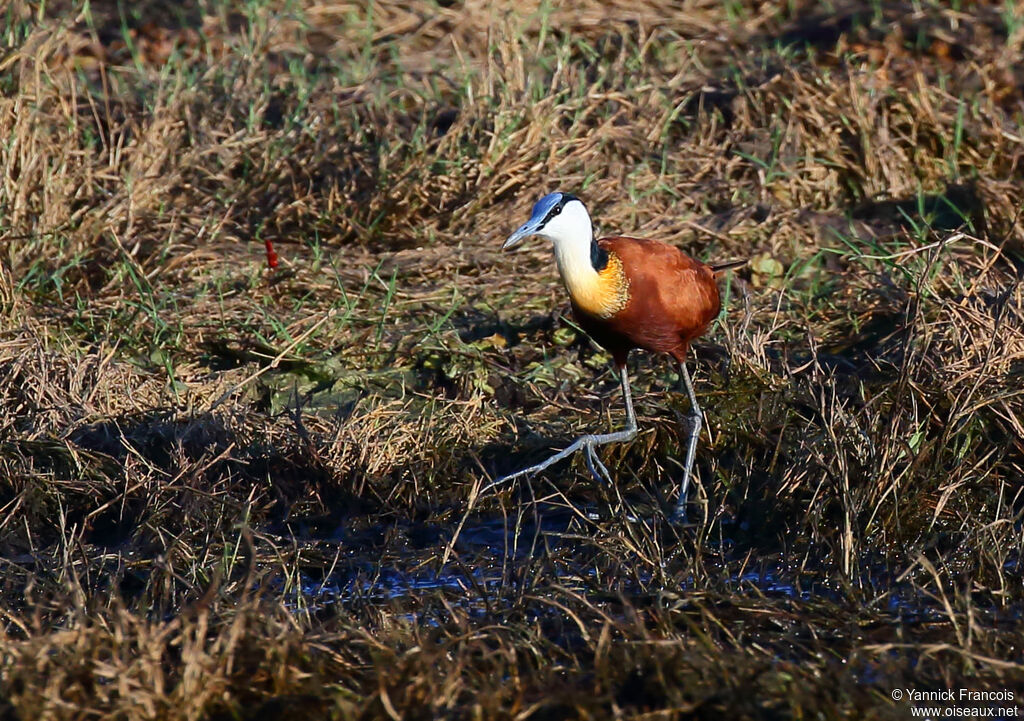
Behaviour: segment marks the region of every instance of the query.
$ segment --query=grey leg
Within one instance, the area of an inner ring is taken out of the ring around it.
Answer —
[[[680,373],[682,379],[691,404],[691,412],[690,417],[692,425],[687,441],[687,449],[684,467],[684,472],[679,496],[671,518],[674,523],[684,523],[686,519],[686,504],[688,488],[698,440],[702,424],[702,414],[694,393],[690,377],[685,362],[679,363]]]
[[[624,365],[620,370],[620,376],[627,414],[627,427],[621,431],[605,434],[589,434],[579,438],[566,448],[542,462],[498,479],[487,485],[483,491],[497,487],[517,478],[536,474],[582,449],[589,469],[595,480],[603,484],[611,484],[612,480],[606,467],[595,454],[595,448],[602,445],[632,440],[638,434],[627,371]]]

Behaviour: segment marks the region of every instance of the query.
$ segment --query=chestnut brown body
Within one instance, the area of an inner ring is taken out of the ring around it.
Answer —
[[[610,237],[595,241],[598,247],[608,254],[607,266],[599,272],[605,294],[616,294],[624,299],[624,305],[612,315],[601,317],[572,299],[573,314],[582,329],[612,354],[616,367],[624,368],[629,351],[635,348],[672,355],[680,363],[684,362],[691,341],[704,333],[720,311],[720,298],[716,280],[716,269],[692,258],[673,246],[658,241],[625,237]]]

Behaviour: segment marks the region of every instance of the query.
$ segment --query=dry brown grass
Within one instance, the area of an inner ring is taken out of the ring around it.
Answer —
[[[1024,16],[1010,3],[849,3],[585,2],[563,7],[526,3],[378,3],[237,2],[39,5],[18,0],[4,8],[0,57],[0,611],[0,719],[549,718],[907,718],[890,689],[1012,688],[1023,694],[1021,553],[1024,506],[1024,245],[1021,240],[1024,142]],[[727,312],[697,352],[698,388],[709,425],[700,445],[695,529],[672,529],[661,512],[677,478],[684,406],[660,360],[635,358],[640,438],[605,454],[618,486],[599,489],[576,464],[500,494],[479,495],[483,482],[619,416],[607,358],[572,329],[547,247],[503,257],[496,249],[538,196],[559,187],[583,195],[603,231],[658,235],[705,259],[753,258],[727,285]],[[283,267],[267,272],[261,240],[276,241]]]

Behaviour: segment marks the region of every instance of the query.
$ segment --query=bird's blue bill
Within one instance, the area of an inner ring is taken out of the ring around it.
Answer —
[[[534,216],[511,235],[507,239],[502,246],[502,250],[508,250],[520,244],[526,238],[536,233],[543,226],[545,218]]]

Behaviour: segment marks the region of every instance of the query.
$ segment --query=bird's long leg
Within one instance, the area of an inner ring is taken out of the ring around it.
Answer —
[[[702,414],[693,390],[691,380],[685,362],[679,362],[680,374],[690,401],[691,407],[690,417],[692,425],[687,441],[687,449],[684,467],[684,472],[680,492],[672,517],[673,522],[681,523],[686,521],[686,504],[688,488],[698,440],[702,424]]]
[[[580,437],[567,447],[542,462],[495,480],[483,489],[484,491],[497,487],[517,478],[533,475],[540,472],[580,450],[584,451],[588,467],[597,482],[611,484],[612,480],[608,470],[596,455],[594,448],[607,444],[632,440],[637,434],[637,425],[632,400],[627,370],[624,365],[620,369],[620,377],[627,415],[627,425],[623,430],[606,434],[590,434]]]

